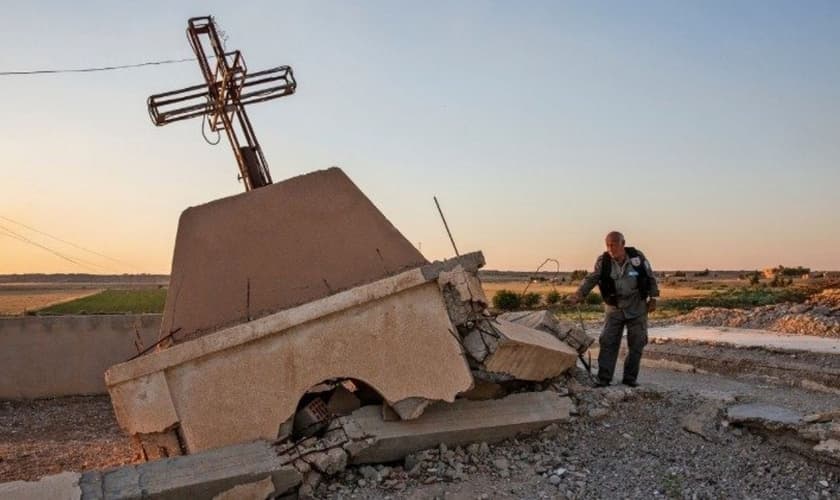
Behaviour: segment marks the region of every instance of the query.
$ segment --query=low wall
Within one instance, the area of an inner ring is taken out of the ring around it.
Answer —
[[[157,339],[161,321],[161,314],[139,314],[131,315],[25,316],[21,317],[0,318],[0,399],[28,399],[74,395],[103,394],[107,392],[104,380],[104,372],[108,367],[126,360],[137,354],[135,340],[137,331],[145,347],[152,345]]]

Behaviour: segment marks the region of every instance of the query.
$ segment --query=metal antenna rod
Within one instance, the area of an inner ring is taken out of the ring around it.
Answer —
[[[457,257],[460,257],[460,255],[451,233],[444,215],[442,211],[436,196],[433,196],[436,205],[444,225],[454,250]]]

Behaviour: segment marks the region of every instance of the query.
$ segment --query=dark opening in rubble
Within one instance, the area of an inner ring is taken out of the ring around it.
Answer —
[[[384,399],[372,386],[358,379],[346,378],[328,380],[315,385],[306,391],[299,402],[295,414],[286,422],[281,425],[278,434],[278,439],[282,440],[290,437],[295,440],[324,433],[331,420],[337,417],[348,415],[362,406],[383,404]]]

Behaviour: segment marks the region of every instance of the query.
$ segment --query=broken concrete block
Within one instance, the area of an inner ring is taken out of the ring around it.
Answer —
[[[282,493],[300,484],[302,476],[294,467],[283,465],[274,448],[268,442],[258,441],[251,443],[233,446],[198,454],[167,459],[98,472],[85,473],[79,481],[84,493],[83,500],[122,500],[146,498],[154,499],[195,498],[212,498],[221,493],[227,492],[238,485],[255,483],[270,478],[273,492]]]
[[[812,414],[807,415],[802,418],[805,423],[819,423],[828,422],[834,420],[840,420],[840,409],[835,409],[835,410],[823,412]]]
[[[716,432],[720,413],[723,407],[723,403],[716,401],[706,401],[692,411],[681,418],[681,426],[686,431],[700,436],[708,441],[716,441],[717,437]]]
[[[306,460],[320,472],[327,475],[333,475],[343,470],[346,468],[348,459],[347,453],[341,448],[332,448],[324,452],[318,452],[311,455],[307,456]]]
[[[162,336],[178,330],[173,338],[176,343],[200,337],[223,328],[316,300],[426,264],[426,259],[385,217],[339,168],[314,172],[185,210],[179,219],[169,288],[161,328]]]
[[[478,442],[494,442],[509,438],[521,433],[537,431],[551,424],[568,420],[571,401],[552,392],[513,394],[498,400],[479,401],[459,400],[451,404],[436,404],[429,407],[422,416],[414,420],[405,421],[383,422],[379,408],[372,406],[359,408],[351,417],[371,440],[370,445],[351,459],[352,463],[381,463],[399,460],[411,453],[437,446],[442,443],[450,447]]]
[[[505,320],[548,333],[554,336],[567,344],[579,353],[584,353],[588,349],[595,339],[587,335],[583,329],[569,321],[559,320],[552,312],[545,310],[539,311],[528,311],[510,312],[499,315],[498,319]]]
[[[769,430],[781,430],[794,428],[803,422],[801,414],[787,408],[759,403],[749,403],[747,404],[740,404],[732,406],[727,409],[727,418],[731,423],[754,427],[763,428]]]
[[[183,455],[183,448],[175,426],[163,432],[141,434],[135,435],[140,444],[145,460],[149,461]]]
[[[213,497],[213,500],[265,500],[270,497],[276,491],[270,475],[262,480],[251,483],[238,485]]]
[[[555,377],[563,373],[575,365],[577,360],[577,352],[550,334],[503,320],[488,322],[500,336],[495,350],[484,359],[483,364],[486,370],[491,372],[507,374],[521,380],[540,381]]]
[[[170,422],[174,410],[187,454],[257,439],[275,440],[280,424],[288,420],[309,388],[326,380],[350,378],[365,381],[391,405],[410,398],[449,401],[472,386],[472,377],[436,282],[430,281],[422,268],[418,268],[177,345],[110,368],[105,374],[118,420],[123,429],[149,429],[139,419],[151,414],[161,424]],[[136,383],[161,392],[150,399],[138,397],[142,389],[128,387]],[[146,379],[157,379],[165,382],[149,384]]]
[[[475,270],[468,271],[460,264],[450,271],[442,271],[437,279],[449,312],[450,318],[455,326],[462,326],[480,316],[487,307],[488,302]]]
[[[73,472],[63,472],[59,474],[44,477],[36,481],[16,481],[0,483],[0,500],[40,500],[44,499],[67,500],[77,500],[81,498],[82,491],[79,485],[81,474]]]

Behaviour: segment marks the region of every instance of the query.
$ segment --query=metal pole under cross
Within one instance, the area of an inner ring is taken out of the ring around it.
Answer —
[[[225,51],[212,16],[192,18],[188,20],[187,36],[198,61],[205,83],[173,91],[152,95],[146,100],[152,122],[158,126],[195,117],[207,118],[212,131],[224,130],[232,147],[247,191],[268,185],[272,182],[268,166],[245,109],[246,105],[278,98],[295,93],[296,83],[290,66],[280,66],[249,74],[240,50]]]

